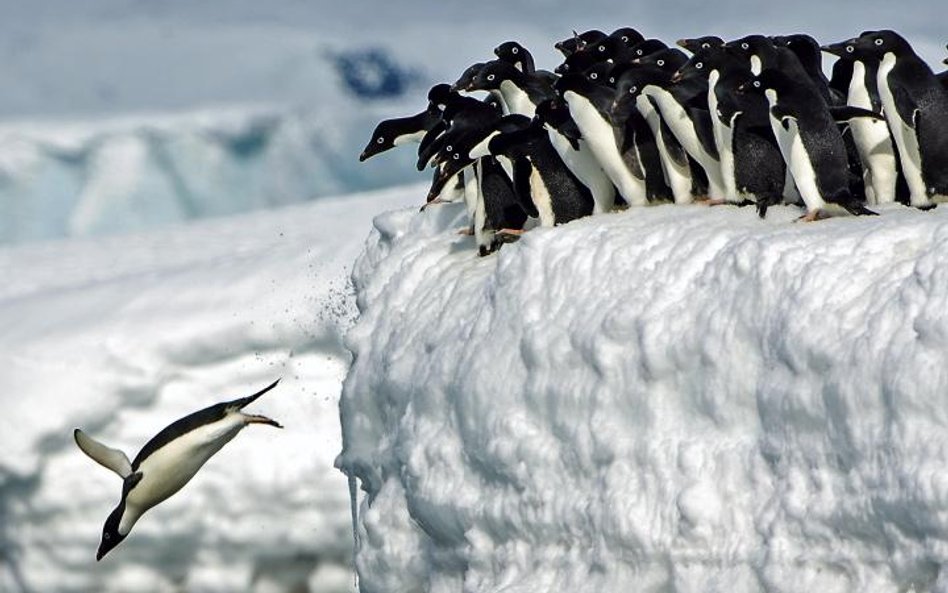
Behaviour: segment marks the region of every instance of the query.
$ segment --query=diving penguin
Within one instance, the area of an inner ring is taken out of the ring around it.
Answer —
[[[244,413],[241,410],[278,384],[279,379],[251,396],[216,404],[188,415],[170,424],[147,442],[131,463],[122,451],[108,447],[88,436],[78,428],[74,430],[74,438],[80,449],[96,462],[114,472],[124,479],[120,502],[106,520],[96,557],[98,561],[125,539],[138,519],[149,509],[173,495],[195,476],[202,466],[243,428],[255,423],[283,428],[279,423],[265,416]]]

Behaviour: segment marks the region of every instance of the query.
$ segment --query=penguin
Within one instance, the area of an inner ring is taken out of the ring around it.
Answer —
[[[641,91],[648,86],[666,84],[671,80],[668,73],[658,68],[632,67],[621,73],[618,77],[615,96],[611,109],[612,113],[625,112],[634,106],[645,120],[654,137],[665,179],[675,202],[679,204],[691,203],[693,199],[693,189],[696,184],[687,153],[671,131],[654,102]]]
[[[520,115],[510,115],[502,118],[493,125],[472,131],[454,145],[450,151],[438,155],[439,170],[428,196],[440,193],[444,183],[463,170],[475,171],[477,181],[475,205],[469,211],[472,222],[472,228],[479,256],[485,256],[495,251],[502,243],[495,233],[501,230],[522,230],[529,216],[537,217],[537,212],[532,203],[521,198],[514,189],[512,182],[513,170],[510,160],[503,156],[493,157],[487,148],[490,140],[501,133],[514,131],[527,127],[530,119]]]
[[[936,200],[948,199],[948,95],[928,65],[916,54],[907,41],[893,30],[865,32],[859,37],[845,42],[845,51],[857,57],[878,63],[877,83],[884,113],[897,148],[903,172],[910,190],[910,205],[924,209],[933,207]]]
[[[645,40],[645,37],[637,30],[631,27],[623,27],[617,29],[608,35],[610,38],[617,39],[631,49],[632,48]]]
[[[794,54],[812,82],[816,85],[828,105],[846,105],[846,94],[833,89],[822,68],[822,57],[820,44],[812,37],[805,34],[793,34],[784,36],[774,36],[770,38],[776,46],[787,48]]]
[[[612,89],[595,84],[578,74],[564,75],[555,86],[568,107],[570,114],[599,164],[627,204],[631,206],[646,205],[648,201],[644,173],[637,163],[629,163],[624,160],[617,143],[616,131],[611,118],[611,111],[615,93]]]
[[[785,177],[784,162],[770,127],[767,102],[764,98],[752,95],[737,97],[736,88],[750,76],[749,65],[729,53],[719,45],[711,45],[703,50],[699,48],[693,57],[677,71],[673,78],[676,85],[696,78],[708,80],[707,106],[712,118],[714,138],[720,159],[722,178],[725,190],[725,202],[738,205],[756,204],[759,216],[764,217],[769,207],[781,201]]]
[[[591,193],[567,168],[551,145],[547,132],[538,118],[534,118],[524,129],[498,135],[489,141],[490,154],[509,157],[514,162],[514,186],[521,199],[527,195],[536,208],[541,226],[550,227],[590,215],[594,206]]]
[[[876,213],[864,207],[850,191],[845,146],[835,121],[822,97],[813,88],[779,70],[767,69],[738,87],[738,93],[764,94],[770,106],[770,122],[785,162],[804,201],[807,212],[802,218],[808,221],[816,220],[827,213],[827,203],[838,204],[850,213],[857,215],[872,215]]]
[[[599,30],[592,29],[579,34],[574,31],[573,36],[564,40],[555,43],[554,48],[561,52],[567,58],[574,53],[583,49],[590,43],[596,43],[607,37],[607,34]]]
[[[648,81],[639,91],[653,102],[668,127],[691,158],[701,167],[708,182],[708,193],[711,201],[724,201],[726,193],[721,168],[720,158],[714,136],[711,117],[707,105],[707,84],[700,78],[694,78],[685,83],[671,83],[675,71],[688,60],[682,51],[674,49],[656,52],[644,58],[638,59],[636,63],[647,65],[653,62],[665,76]]]
[[[649,203],[674,201],[672,191],[666,181],[657,141],[648,123],[638,109],[633,99],[621,103],[614,100],[610,112],[612,122],[616,130],[617,143],[621,154],[625,161],[640,168],[645,179],[646,196]]]
[[[279,423],[265,416],[245,413],[241,410],[278,384],[278,380],[251,396],[216,404],[179,419],[162,430],[147,442],[131,463],[122,451],[108,447],[76,428],[74,432],[74,439],[81,450],[96,462],[119,475],[124,481],[120,502],[106,520],[96,557],[97,562],[124,540],[143,513],[173,495],[192,479],[204,464],[245,427],[251,424],[263,424],[283,428]]]
[[[713,36],[704,36],[696,38],[684,38],[676,41],[676,45],[685,49],[693,54],[695,54],[704,49],[709,49],[713,47],[720,47],[724,45],[724,41],[721,37]]]
[[[894,144],[886,121],[861,118],[851,123],[850,128],[862,165],[867,202],[871,205],[890,203],[896,201],[896,190],[899,177],[899,166]],[[824,46],[822,50],[838,57],[838,63],[846,64],[845,68],[834,68],[834,79],[840,82],[846,72],[849,78],[846,88],[846,104],[876,112],[882,112],[882,102],[878,92],[877,75],[879,63],[875,60],[861,59],[846,47],[852,47],[843,42]]]
[[[457,89],[469,92],[480,90],[487,91],[501,98],[506,106],[505,115],[512,113],[533,117],[537,104],[554,96],[553,88],[544,80],[537,76],[522,72],[506,61],[500,60],[495,60],[485,64],[478,74],[466,85]]]
[[[371,138],[359,157],[360,162],[398,146],[413,142],[420,142],[426,132],[441,120],[441,112],[434,106],[430,105],[427,109],[413,116],[384,120],[377,125],[372,134]]]
[[[453,138],[457,138],[467,130],[479,128],[492,123],[501,117],[502,113],[494,104],[469,97],[459,95],[449,98],[441,117],[445,123],[442,132],[429,142],[427,135],[419,148],[419,155],[417,166],[419,171],[431,164],[432,157],[445,147],[448,141]],[[429,134],[435,131],[435,127]]]
[[[602,168],[569,112],[569,109],[560,98],[546,100],[537,106],[536,115],[547,130],[551,143],[565,164],[578,180],[590,190],[594,203],[593,214],[599,214],[611,211],[616,203],[616,188]]]

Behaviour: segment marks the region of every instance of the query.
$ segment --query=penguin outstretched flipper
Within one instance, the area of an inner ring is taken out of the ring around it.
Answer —
[[[829,110],[834,119],[838,123],[844,123],[856,118],[867,118],[875,120],[884,121],[884,117],[881,113],[877,113],[871,110],[850,106],[830,106]]]
[[[131,463],[125,453],[117,449],[108,447],[85,434],[77,427],[74,431],[74,439],[81,450],[92,459],[104,467],[114,472],[124,479],[126,479],[132,474]]]

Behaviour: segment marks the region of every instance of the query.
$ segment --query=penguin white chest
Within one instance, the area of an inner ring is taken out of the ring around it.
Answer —
[[[889,76],[896,64],[896,56],[892,53],[886,53],[881,61],[877,74],[877,84],[883,107],[884,114],[899,152],[903,173],[910,190],[910,201],[913,206],[920,206],[927,205],[930,201],[926,192],[926,185],[922,175],[921,156],[918,141],[915,132],[902,118],[897,110],[895,98],[888,81]]]
[[[217,421],[197,428],[182,435],[155,451],[142,462],[136,471],[141,472],[142,476],[141,480],[128,494],[126,504],[129,510],[136,509],[142,512],[166,499],[178,491],[195,475],[208,459],[217,452],[245,426],[244,420],[239,413],[232,413]]]

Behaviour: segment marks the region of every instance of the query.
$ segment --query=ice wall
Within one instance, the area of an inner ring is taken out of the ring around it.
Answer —
[[[927,213],[896,207],[876,217],[833,219],[812,224],[792,223],[797,211],[778,207],[763,222],[749,209],[662,206],[584,219],[555,229],[535,230],[490,258],[476,258],[469,239],[457,236],[457,211],[401,212],[377,217],[374,237],[354,272],[361,318],[347,340],[354,357],[341,400],[344,449],[336,463],[360,480],[358,567],[362,591],[511,592],[572,591],[751,592],[948,591],[948,477],[948,208]]]
[[[412,155],[404,152],[381,156],[373,167],[360,167],[357,158],[376,119],[406,112],[414,108],[397,103],[343,113],[302,110],[251,108],[207,110],[173,115],[141,115],[85,122],[19,122],[0,126],[0,243],[137,231],[168,223],[286,205],[358,189],[382,186],[413,177]]]

